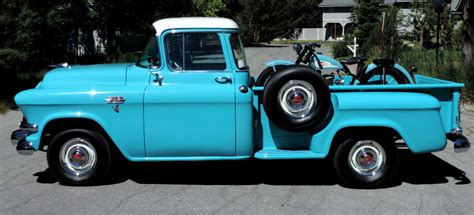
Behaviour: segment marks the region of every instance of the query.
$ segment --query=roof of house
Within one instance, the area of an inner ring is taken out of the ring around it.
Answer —
[[[323,0],[319,5],[319,7],[352,7],[356,4],[356,0]],[[462,10],[463,3],[468,0],[451,0],[450,7],[451,11],[460,13]],[[408,3],[417,1],[420,2],[431,3],[431,0],[384,0],[384,4],[404,3]]]
[[[356,0],[323,0],[319,5],[319,7],[352,7],[356,4]],[[417,1],[421,1],[419,0],[384,0],[384,4],[404,3],[407,3]],[[427,0],[422,0],[425,1],[429,1]]]
[[[319,7],[351,7],[355,5],[355,0],[323,0],[319,5]]]
[[[463,2],[464,4],[465,0],[452,0],[450,6],[451,11],[454,12],[461,12],[462,10]]]
[[[174,29],[197,28],[207,28],[238,29],[239,27],[236,22],[232,20],[227,18],[211,17],[185,17],[181,18],[171,18],[161,19],[152,23],[156,31],[156,35],[161,35],[161,33],[167,30]]]

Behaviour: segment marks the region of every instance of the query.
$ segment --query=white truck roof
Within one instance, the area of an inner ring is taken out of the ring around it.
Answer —
[[[213,17],[185,17],[181,18],[171,18],[161,19],[152,23],[156,31],[156,35],[161,35],[162,32],[166,30],[172,29],[195,28],[215,28],[234,29],[238,29],[239,27],[236,22],[232,20],[227,18]]]

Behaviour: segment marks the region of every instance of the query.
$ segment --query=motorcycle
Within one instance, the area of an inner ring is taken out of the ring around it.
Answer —
[[[293,62],[286,60],[275,60],[266,63],[267,68],[263,70],[255,82],[256,86],[264,86],[271,76],[281,68],[292,65],[307,64],[311,69],[320,73],[326,80],[329,85],[346,85],[347,82],[351,85],[371,85],[380,84],[384,85],[401,84],[414,84],[416,80],[414,75],[416,71],[416,66],[411,66],[409,72],[404,68],[391,59],[376,59],[365,67],[366,58],[362,56],[353,57],[347,60],[343,60],[339,61],[335,59],[316,51],[316,49],[322,46],[318,43],[310,43],[303,45],[295,42],[293,49],[297,55],[297,60]],[[351,72],[347,65],[357,64],[357,68],[355,74]],[[342,72],[347,74],[346,78],[340,74]],[[337,71],[335,75],[333,71]]]

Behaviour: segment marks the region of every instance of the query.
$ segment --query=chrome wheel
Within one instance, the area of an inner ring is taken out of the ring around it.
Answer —
[[[289,116],[293,118],[303,118],[309,115],[313,108],[316,104],[317,98],[314,88],[308,82],[300,80],[291,80],[282,87],[278,93],[278,97],[279,103],[285,113]]]
[[[375,141],[371,140],[363,140],[357,142],[351,149],[348,156],[349,165],[353,171],[360,175],[367,176],[371,176],[375,175],[381,171],[384,167],[386,162],[386,156],[385,152],[383,148],[380,144]]]
[[[64,143],[60,150],[59,156],[61,165],[65,172],[71,175],[78,177],[82,176],[88,173],[96,166],[97,162],[97,155],[96,150],[92,144],[86,140],[81,138],[74,138]]]

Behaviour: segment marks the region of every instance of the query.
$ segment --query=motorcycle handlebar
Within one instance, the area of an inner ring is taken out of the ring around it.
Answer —
[[[298,56],[296,61],[295,64],[306,63],[308,63],[311,57],[316,50],[315,49],[315,48],[319,48],[322,46],[318,43],[307,43],[309,44],[305,44],[302,48],[300,44],[295,44],[293,47],[293,49],[297,52]],[[322,67],[322,66],[318,58],[318,63],[320,67],[321,69]]]
[[[313,46],[317,48],[320,48],[321,46],[321,44],[314,42],[315,43],[310,43],[307,45]]]

